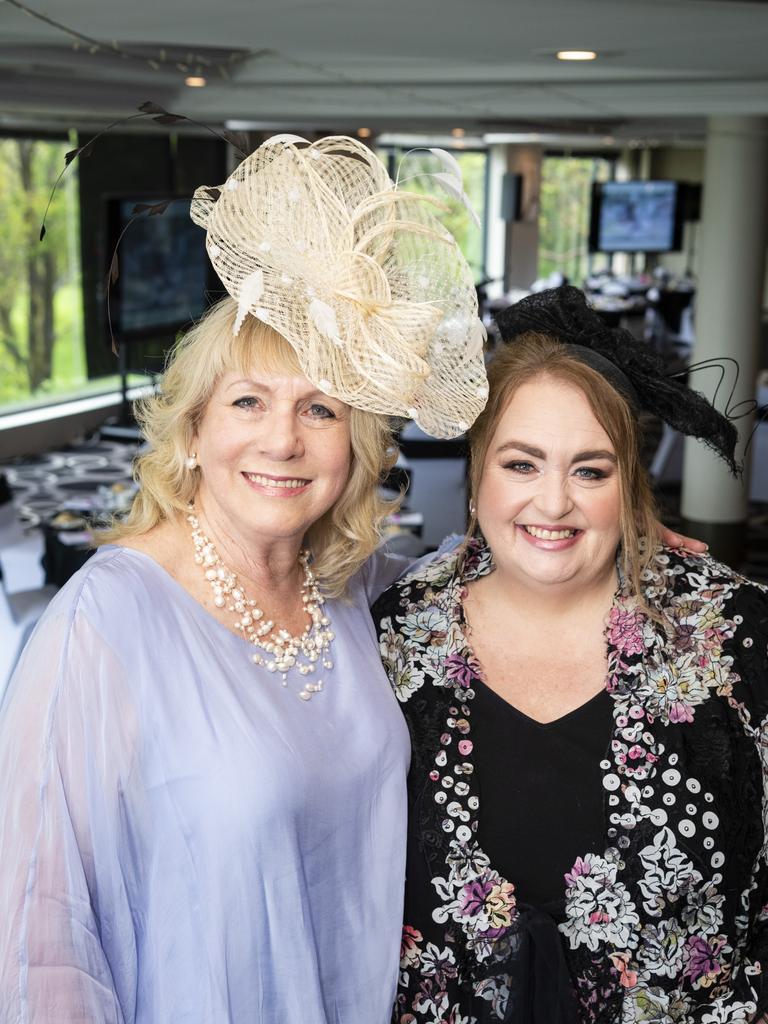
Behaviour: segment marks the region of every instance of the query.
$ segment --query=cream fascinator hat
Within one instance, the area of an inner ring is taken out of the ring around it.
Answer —
[[[207,252],[225,288],[238,302],[235,334],[248,313],[270,325],[294,347],[304,374],[319,389],[361,410],[413,418],[424,431],[436,437],[452,437],[466,431],[485,405],[488,391],[483,358],[484,328],[478,317],[473,276],[456,242],[435,216],[444,206],[438,199],[397,188],[379,159],[356,139],[330,136],[311,143],[294,135],[278,135],[268,140],[240,164],[222,187],[198,187],[192,203],[191,218],[207,232]],[[462,196],[458,167],[453,174],[434,174],[439,184]],[[452,158],[438,152],[448,167]]]

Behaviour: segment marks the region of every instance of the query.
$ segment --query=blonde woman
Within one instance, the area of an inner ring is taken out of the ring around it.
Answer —
[[[461,432],[483,406],[485,379],[471,275],[454,242],[433,218],[431,201],[397,192],[378,159],[354,139],[327,139],[311,144],[286,136],[269,141],[240,166],[222,189],[198,189],[192,215],[207,228],[209,255],[231,294],[179,343],[158,394],[140,412],[150,450],[137,463],[140,491],[128,518],[52,602],[20,662],[0,718],[0,1022],[111,1024],[384,1024],[392,1011],[402,907],[408,737],[378,657],[369,605],[401,566],[375,551],[385,511],[376,489],[395,456],[386,412],[416,417],[426,429],[448,437]]]

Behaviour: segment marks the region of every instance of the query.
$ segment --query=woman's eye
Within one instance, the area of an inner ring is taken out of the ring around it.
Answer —
[[[603,470],[593,467],[585,467],[579,467],[576,471],[576,475],[582,479],[589,480],[598,480],[606,478],[606,474]]]
[[[233,402],[233,405],[238,408],[249,409],[257,407],[259,403],[259,399],[254,396],[243,396]]]
[[[505,464],[503,468],[522,474],[528,474],[534,471],[535,467],[530,462],[518,460]]]
[[[309,412],[313,418],[322,419],[332,419],[336,418],[334,412],[326,406],[319,403],[313,403],[309,408]]]

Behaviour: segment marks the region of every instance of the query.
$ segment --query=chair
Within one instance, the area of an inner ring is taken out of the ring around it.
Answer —
[[[648,293],[649,304],[646,320],[646,338],[662,353],[680,358],[690,355],[694,340],[693,317],[693,306],[694,292],[687,290],[668,290],[651,289]]]

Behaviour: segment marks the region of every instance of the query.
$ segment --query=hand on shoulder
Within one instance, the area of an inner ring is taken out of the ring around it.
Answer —
[[[697,554],[702,554],[708,552],[708,545],[703,542],[674,531],[659,523],[659,535],[661,543],[667,547],[675,549],[684,549]]]

